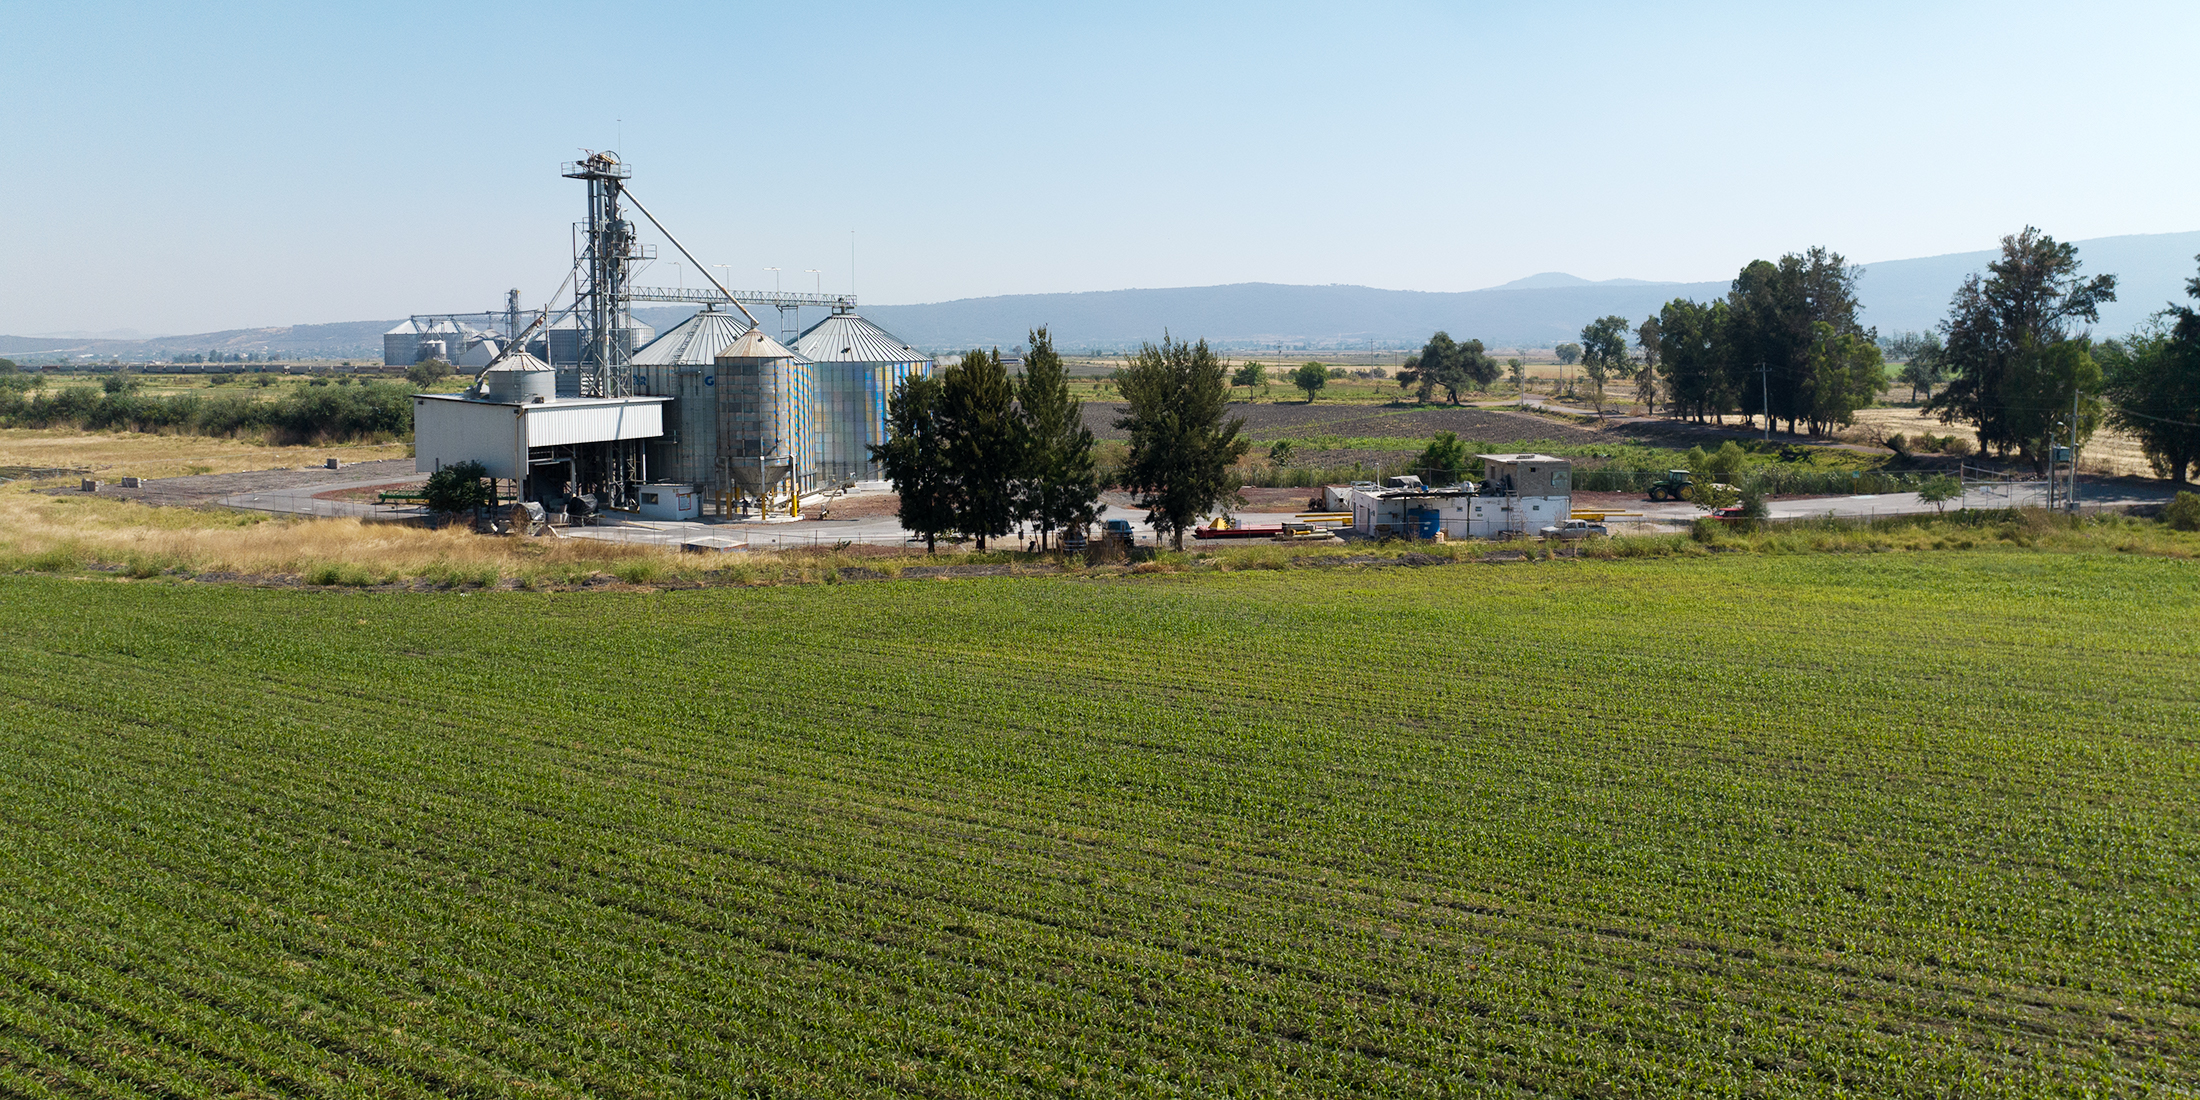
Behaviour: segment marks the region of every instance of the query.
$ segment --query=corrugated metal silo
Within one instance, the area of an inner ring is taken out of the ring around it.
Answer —
[[[719,457],[716,358],[751,328],[747,321],[737,316],[705,309],[668,330],[633,355],[639,393],[675,398],[666,415],[667,438],[651,446],[650,467],[653,475],[704,487],[708,496],[729,489]]]
[[[421,330],[414,322],[408,319],[384,333],[384,366],[408,367],[416,361]]]
[[[896,386],[909,377],[930,375],[933,359],[853,312],[836,312],[805,331],[796,341],[793,349],[815,365],[815,430],[819,477],[830,482],[869,479],[877,475],[867,446],[885,442],[887,402]]]
[[[793,488],[804,492],[817,487],[816,458],[812,427],[814,387],[810,363],[759,330],[750,329],[717,354],[705,387],[716,393],[716,457],[723,467],[718,484],[761,498],[782,494]]]

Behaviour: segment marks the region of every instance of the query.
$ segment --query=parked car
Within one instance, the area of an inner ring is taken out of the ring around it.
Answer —
[[[1591,536],[1609,536],[1609,531],[1606,525],[1582,519],[1567,519],[1559,524],[1542,527],[1538,533],[1545,539],[1572,540],[1586,539]]]

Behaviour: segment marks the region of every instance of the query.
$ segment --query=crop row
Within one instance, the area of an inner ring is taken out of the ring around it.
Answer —
[[[1,580],[21,614],[2,628],[0,896],[0,1091],[112,1094],[1128,1093],[1444,1094],[1513,1088],[1733,1095],[2125,1090],[2194,1074],[2194,786],[2193,591],[2171,563],[1946,556],[1919,571],[1798,560],[1098,583],[913,584],[623,597],[386,597]]]

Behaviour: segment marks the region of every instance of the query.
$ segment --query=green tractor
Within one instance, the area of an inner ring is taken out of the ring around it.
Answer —
[[[1668,471],[1664,477],[1650,486],[1648,491],[1649,499],[1654,502],[1687,500],[1692,486],[1692,473],[1685,469],[1674,469]]]

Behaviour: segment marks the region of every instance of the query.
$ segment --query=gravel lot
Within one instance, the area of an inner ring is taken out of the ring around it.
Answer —
[[[124,489],[117,483],[103,484],[97,495],[165,506],[205,506],[232,495],[309,487],[316,484],[350,482],[371,478],[386,478],[396,483],[417,480],[412,459],[402,458],[349,465],[337,470],[314,467],[189,476],[148,480],[140,489]],[[74,485],[46,490],[54,494],[82,495]]]

